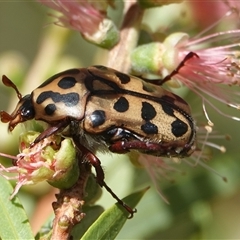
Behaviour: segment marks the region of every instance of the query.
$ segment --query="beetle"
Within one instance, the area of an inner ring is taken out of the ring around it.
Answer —
[[[23,97],[13,82],[4,75],[2,79],[4,85],[14,88],[17,93],[19,101],[15,109],[11,115],[4,111],[0,112],[1,121],[9,124],[8,128],[11,132],[18,124],[33,119],[43,121],[50,126],[40,134],[32,144],[32,146],[49,136],[60,132],[64,135],[72,138],[76,146],[95,168],[99,185],[106,188],[120,204],[124,206],[132,215],[134,211],[119,199],[107,185],[104,181],[104,174],[100,161],[95,155],[96,151],[109,151],[117,153],[125,153],[131,150],[136,150],[143,153],[157,156],[182,158],[190,156],[196,148],[196,126],[191,114],[190,107],[183,99],[158,85],[134,76],[128,75],[113,69],[102,66],[93,66],[86,68],[78,68],[67,70],[52,76],[29,94]],[[164,81],[177,73],[184,63],[182,62]]]

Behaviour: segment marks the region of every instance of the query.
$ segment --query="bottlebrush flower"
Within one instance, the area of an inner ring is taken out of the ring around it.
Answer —
[[[90,2],[85,0],[77,1],[70,1],[56,0],[52,1],[38,0],[38,1],[47,6],[61,13],[61,16],[54,16],[58,19],[55,24],[69,28],[77,31],[81,33],[84,38],[89,41],[104,48],[110,48],[114,46],[118,42],[119,38],[119,33],[116,27],[112,21],[107,18],[106,10],[108,5],[107,1],[95,1]]]
[[[215,33],[204,37],[192,39],[185,33],[174,33],[168,36],[163,43],[156,42],[140,46],[132,53],[133,68],[134,72],[149,72],[166,76],[176,69],[183,60],[185,61],[172,78],[174,81],[172,85],[177,86],[184,84],[195,93],[202,98],[204,111],[206,116],[209,121],[210,125],[212,124],[207,115],[205,104],[209,105],[222,115],[240,121],[239,117],[229,115],[225,113],[218,108],[209,100],[208,96],[238,110],[240,109],[239,91],[235,90],[234,86],[240,86],[240,66],[239,68],[240,45],[239,41],[240,37],[240,30],[232,30],[230,31]],[[194,53],[191,57],[184,59],[190,52]],[[159,81],[159,84],[163,84],[165,81]]]
[[[0,156],[6,157],[14,160],[14,166],[7,168],[0,164],[0,174],[4,177],[9,180],[16,180],[17,182],[16,186],[13,193],[12,192],[11,199],[15,196],[19,190],[23,185],[35,184],[44,181],[48,181],[52,185],[59,188],[68,188],[74,184],[77,180],[79,175],[78,170],[76,156],[76,152],[74,147],[70,139],[61,140],[61,137],[56,135],[46,138],[32,147],[29,147],[30,145],[39,134],[39,133],[30,131],[20,136],[20,152],[17,156],[13,156],[5,154],[0,153]],[[8,173],[14,174],[14,177],[9,177]]]

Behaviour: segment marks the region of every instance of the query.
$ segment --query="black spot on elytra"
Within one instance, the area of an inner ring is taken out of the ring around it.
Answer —
[[[90,116],[90,120],[92,124],[93,128],[96,127],[100,126],[101,125],[105,122],[106,116],[104,111],[100,110],[97,110],[93,112]]]
[[[118,112],[124,112],[128,110],[129,108],[129,104],[128,100],[124,97],[120,97],[114,104],[113,108]]]
[[[141,116],[142,118],[143,119],[147,121],[152,120],[156,115],[156,111],[155,109],[150,103],[146,102],[142,102]]]
[[[78,69],[71,69],[64,71],[54,75],[48,79],[37,88],[40,88],[45,87],[47,85],[57,78],[63,75],[70,75],[74,74],[74,75],[79,73],[81,71]]]
[[[68,89],[74,87],[77,81],[76,80],[74,77],[66,76],[67,77],[63,77],[58,83],[58,86],[62,89]]]
[[[150,122],[147,122],[141,126],[141,130],[146,134],[157,134],[158,132],[158,127],[154,124]]]
[[[49,104],[44,108],[46,109],[44,109],[46,114],[49,115],[53,115],[53,114],[56,110],[57,109],[55,104]]]
[[[130,83],[131,77],[128,75],[120,72],[116,72],[115,74],[119,79],[121,82],[121,84],[127,84],[129,81]]]
[[[47,99],[49,98],[53,100],[54,103],[63,102],[67,107],[71,107],[77,105],[79,102],[79,94],[77,93],[73,93],[61,94],[56,92],[50,91],[44,91],[46,92],[42,92],[38,97],[36,101],[37,104],[41,104],[42,103]]]
[[[176,137],[180,137],[185,134],[188,130],[188,125],[179,119],[176,120],[171,124],[172,128],[172,134]]]
[[[171,106],[171,105],[164,103],[162,104],[161,105],[163,110],[167,115],[171,116],[175,116],[174,113],[174,111],[172,107]]]

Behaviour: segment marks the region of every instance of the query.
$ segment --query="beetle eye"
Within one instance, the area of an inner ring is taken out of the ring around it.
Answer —
[[[29,108],[27,109],[23,109],[21,113],[22,117],[26,119],[30,119],[34,118],[35,114],[35,112],[33,108]]]
[[[32,99],[31,95],[27,95],[21,100],[25,100],[24,101],[20,110],[21,114],[22,117],[26,120],[33,119],[35,115],[35,111],[32,104],[32,100],[30,99]]]

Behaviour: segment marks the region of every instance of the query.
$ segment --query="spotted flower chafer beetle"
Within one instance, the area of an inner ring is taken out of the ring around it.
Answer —
[[[139,78],[122,73],[113,69],[102,66],[91,66],[93,67],[71,69],[57,74],[51,77],[28,95],[22,97],[16,86],[5,76],[1,79],[5,85],[14,88],[18,95],[19,101],[15,109],[11,115],[4,111],[0,113],[1,121],[10,123],[8,128],[11,132],[18,124],[31,119],[39,120],[48,123],[49,127],[38,136],[32,145],[35,145],[48,136],[61,132],[63,135],[71,137],[79,151],[86,156],[89,161],[95,168],[99,185],[106,188],[120,204],[122,204],[132,215],[134,211],[120,200],[107,185],[104,181],[104,173],[102,169],[100,161],[95,155],[96,151],[104,151],[109,150],[116,153],[125,153],[131,150],[136,150],[143,153],[156,156],[173,157],[183,158],[191,155],[195,148],[196,127],[188,105],[183,99],[159,86]],[[183,61],[179,66],[168,78],[175,74],[184,63]]]

